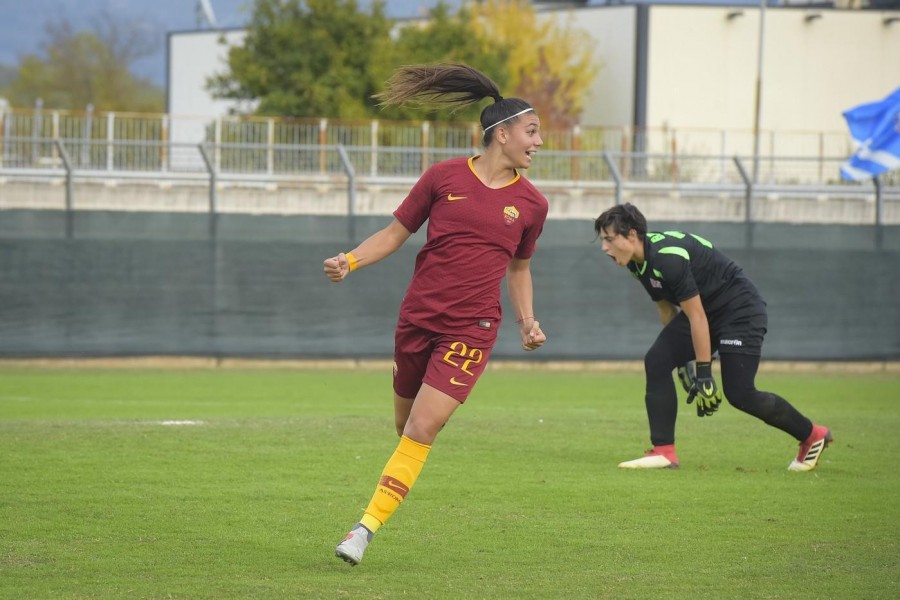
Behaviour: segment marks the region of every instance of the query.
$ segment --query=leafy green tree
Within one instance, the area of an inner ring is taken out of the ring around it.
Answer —
[[[75,31],[66,19],[48,23],[45,56],[27,55],[21,59],[15,76],[5,89],[9,102],[15,106],[32,106],[41,97],[44,108],[81,109],[91,103],[97,111],[161,112],[164,108],[163,90],[148,80],[133,76],[129,69],[135,61],[155,52],[156,34],[138,24],[121,23],[106,12],[94,23],[94,31]]]
[[[585,32],[537,19],[534,8],[526,0],[486,0],[462,3],[456,12],[443,0],[430,10],[426,18],[402,24],[391,34],[395,24],[384,15],[384,0],[374,0],[369,13],[361,12],[357,0],[255,0],[244,44],[229,50],[228,71],[214,75],[206,84],[215,97],[255,103],[258,115],[343,118],[368,118],[446,121],[476,121],[484,104],[452,111],[426,106],[404,106],[378,107],[373,97],[398,65],[461,61],[480,70],[495,80],[507,96],[519,96],[533,103],[549,126],[569,126],[579,119],[585,93],[597,71],[591,62],[590,41]]]
[[[373,63],[376,56],[388,46],[391,22],[384,14],[384,1],[373,1],[370,14],[361,12],[356,0],[255,0],[244,44],[229,50],[229,72],[214,75],[208,82],[208,87],[215,97],[258,102],[256,114],[307,117],[360,118],[372,114],[375,101],[370,97],[378,90]]]

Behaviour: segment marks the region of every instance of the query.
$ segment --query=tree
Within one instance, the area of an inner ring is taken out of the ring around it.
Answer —
[[[136,60],[154,53],[157,35],[140,24],[119,22],[105,11],[94,21],[94,31],[75,31],[66,19],[48,22],[45,56],[27,55],[20,62],[16,75],[5,90],[12,105],[31,106],[40,98],[45,108],[82,108],[91,103],[96,110],[111,111],[160,112],[165,108],[163,91],[149,81],[132,75],[129,68]]]
[[[532,102],[548,126],[566,127],[579,121],[585,93],[597,71],[591,60],[589,35],[567,25],[560,27],[550,20],[539,23],[533,7],[525,0],[486,0],[463,3],[454,14],[447,2],[438,2],[425,19],[399,26],[392,38],[393,22],[385,17],[383,0],[373,1],[370,14],[361,12],[357,0],[256,0],[243,45],[229,49],[227,72],[216,74],[206,84],[215,97],[255,104],[258,115],[311,117],[411,119],[476,121],[484,105],[467,107],[451,112],[426,106],[394,106],[381,109],[372,98],[399,64],[463,62],[481,70],[498,84],[505,95],[521,97]]]
[[[483,36],[507,48],[511,87],[515,95],[530,101],[541,117],[545,127],[568,128],[579,122],[586,93],[599,70],[592,57],[591,50],[592,43],[588,33],[573,27],[571,15],[561,26],[548,19],[539,21],[533,6],[526,0],[482,0],[472,5],[472,27]]]
[[[256,114],[287,116],[353,118],[370,116],[376,103],[371,97],[378,89],[373,66],[376,57],[389,45],[391,22],[384,14],[384,1],[374,0],[370,14],[361,13],[356,0],[256,0],[244,45],[230,49],[228,59],[229,71],[209,78],[208,87],[215,97],[258,102]]]

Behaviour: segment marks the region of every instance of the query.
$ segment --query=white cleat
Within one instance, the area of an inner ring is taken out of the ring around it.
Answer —
[[[353,566],[357,565],[361,562],[364,553],[370,541],[371,532],[362,525],[357,524],[347,535],[344,539],[336,548],[335,555]]]
[[[619,468],[628,469],[663,469],[661,468],[675,469],[679,468],[678,462],[671,460],[654,449],[649,449],[643,457],[629,461],[623,462],[618,465]]]

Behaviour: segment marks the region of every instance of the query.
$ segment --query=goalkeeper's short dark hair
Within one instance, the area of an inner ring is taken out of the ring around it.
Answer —
[[[599,236],[604,229],[609,233],[620,234],[626,237],[630,230],[634,229],[641,240],[645,238],[647,231],[647,224],[644,216],[637,207],[629,203],[615,206],[605,211],[595,220],[594,227],[595,231]]]

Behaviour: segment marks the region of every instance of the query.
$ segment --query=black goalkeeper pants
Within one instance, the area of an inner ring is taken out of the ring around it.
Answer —
[[[650,428],[651,443],[655,446],[673,444],[675,440],[675,425],[678,407],[678,400],[673,373],[676,368],[695,358],[687,316],[680,312],[662,331],[645,356],[646,390],[645,400]],[[713,351],[719,350],[721,370],[721,388],[725,397],[732,406],[763,421],[767,424],[787,433],[799,441],[803,441],[811,434],[813,423],[783,398],[773,393],[758,390],[754,387],[761,356],[723,351],[717,347],[717,337],[711,336],[713,343]]]

